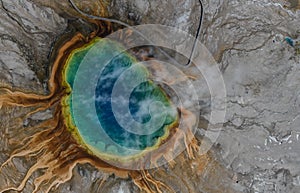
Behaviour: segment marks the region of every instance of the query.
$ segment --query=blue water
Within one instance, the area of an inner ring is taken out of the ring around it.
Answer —
[[[95,100],[96,116],[87,111],[92,117],[88,120],[79,116],[74,121],[73,110],[72,91],[69,100],[70,113],[74,123],[79,121],[82,123],[80,127],[76,125],[79,134],[83,141],[89,145],[94,147],[99,153],[112,153],[106,148],[117,147],[113,152],[119,155],[126,155],[116,145],[136,150],[141,150],[156,145],[159,138],[165,135],[166,130],[172,124],[177,121],[177,116],[173,113],[167,114],[166,118],[163,123],[155,132],[148,135],[141,135],[130,132],[122,127],[118,122],[113,112],[111,99],[114,86],[121,75],[136,62],[135,58],[125,52],[119,52],[120,46],[114,44],[110,41],[104,41],[98,38],[95,42],[81,49],[76,50],[71,56],[68,61],[68,66],[66,69],[66,80],[72,90],[76,74],[82,65],[93,66],[93,62],[100,62],[102,57],[108,57],[114,53],[118,52],[120,53],[115,57],[106,65],[102,64],[104,68],[99,74],[99,78],[96,87],[95,94],[95,98],[100,100]],[[149,101],[159,101],[167,108],[172,108],[172,104],[163,90],[148,79],[135,87],[130,95],[129,99],[129,110],[133,119],[140,123],[146,123],[150,121],[151,117],[149,110],[150,105]],[[136,73],[131,77],[149,77],[148,72],[144,66],[138,66]],[[99,121],[102,128],[88,127],[84,126],[90,121]],[[103,137],[103,133],[99,132],[100,129],[104,130],[106,134],[113,142],[113,144]],[[81,72],[87,80],[83,80],[87,83],[91,68],[86,72]],[[94,58],[86,60],[85,56],[91,56]],[[97,42],[97,49],[92,49]],[[127,77],[129,81],[134,79]],[[167,112],[175,112],[171,110]]]

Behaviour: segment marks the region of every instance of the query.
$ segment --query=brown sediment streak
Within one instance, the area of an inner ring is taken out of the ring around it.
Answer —
[[[152,183],[155,187],[157,191],[157,192],[162,193],[160,189],[163,187],[170,191],[172,190],[168,187],[168,186],[161,182],[156,180],[150,175],[148,171],[142,171],[143,180],[144,178],[147,181]]]
[[[184,141],[188,155],[190,159],[195,159],[194,152],[197,152],[199,148],[197,141],[194,136],[191,130],[191,129],[196,122],[196,116],[189,111],[185,109],[181,109],[183,120],[185,124],[184,125],[188,128],[185,128],[185,132],[181,134],[184,139]]]
[[[132,178],[135,185],[139,187],[141,191],[145,191],[147,193],[153,193],[154,191],[151,187],[148,181],[144,178],[143,177],[141,174],[136,172],[137,173],[131,173],[131,175],[130,175]]]
[[[170,187],[163,183],[153,178],[148,171],[144,170],[137,172],[131,172],[130,175],[133,180],[134,183],[139,187],[141,191],[144,191],[148,193],[151,193],[155,192],[159,193],[163,193],[162,189],[163,190],[168,190],[168,192],[174,192]]]

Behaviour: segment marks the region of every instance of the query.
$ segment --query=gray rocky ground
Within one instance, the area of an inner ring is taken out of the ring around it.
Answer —
[[[219,139],[224,164],[238,175],[237,179],[245,188],[244,190],[255,192],[299,192],[299,159],[300,155],[299,142],[299,72],[300,57],[295,55],[293,48],[286,45],[282,40],[282,36],[291,36],[295,38],[300,35],[300,24],[299,12],[294,12],[283,8],[281,4],[274,1],[214,1],[210,1],[207,11],[207,19],[214,22],[207,22],[206,33],[202,39],[210,50],[221,58],[216,58],[220,63],[227,89],[228,100],[226,122]]]
[[[290,8],[286,1],[266,0],[203,0],[205,15],[200,40],[214,56],[222,71],[227,91],[227,113],[224,125],[213,151],[217,160],[227,173],[217,174],[214,179],[209,178],[209,173],[205,176],[194,178],[188,174],[182,173],[199,192],[220,192],[221,187],[226,187],[223,192],[248,192],[269,193],[300,192],[300,87],[300,56],[295,54],[295,50],[283,41],[284,36],[300,37],[300,11]],[[76,19],[76,14],[67,1],[17,0],[0,0],[0,83],[30,92],[47,93],[47,84],[51,59],[50,55],[54,44],[59,37],[73,29],[69,24],[73,22],[84,23],[81,19]],[[166,5],[157,1],[139,0],[134,1],[122,0],[113,0],[111,10],[112,15],[128,23],[146,23],[161,22],[165,24],[176,25],[195,34],[197,8],[189,9],[194,1],[187,1],[180,6],[168,1],[171,5]],[[139,192],[130,180],[123,180],[110,175],[110,177],[88,165],[76,166],[72,180],[58,188],[55,192]],[[15,119],[1,111],[0,125],[2,130],[7,129],[4,122]],[[50,116],[49,111],[33,115],[33,120],[42,120]],[[99,191],[94,185],[107,176],[109,182]],[[168,171],[174,179],[168,181],[180,185],[180,181],[174,182],[176,172]],[[180,13],[187,13],[184,18],[179,18]],[[188,192],[182,188],[179,192]],[[1,156],[1,161],[4,161],[5,156]],[[2,143],[7,141],[1,137]],[[211,171],[208,164],[207,172]],[[7,146],[8,151],[12,150]]]

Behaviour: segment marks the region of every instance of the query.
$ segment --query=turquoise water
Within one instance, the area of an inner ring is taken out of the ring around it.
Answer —
[[[81,77],[80,81],[81,87],[84,91],[89,84],[93,84],[91,80],[96,80],[94,94],[93,103],[94,107],[86,105],[84,101],[88,101],[92,98],[88,94],[86,99],[84,95],[85,91],[80,92],[80,101],[72,101],[77,97],[72,97],[73,91],[68,101],[72,119],[81,138],[86,144],[99,154],[106,154],[120,156],[133,155],[138,152],[157,145],[160,138],[166,137],[167,131],[177,120],[177,112],[168,98],[162,89],[151,81],[149,73],[145,67],[140,64],[136,64],[136,59],[126,52],[122,52],[122,47],[118,44],[108,40],[98,38],[86,47],[76,50],[71,56],[68,61],[68,65],[66,69],[66,81],[73,90],[75,78]],[[75,116],[73,106],[80,110],[82,116]],[[128,109],[130,117],[126,116],[122,109]],[[97,73],[92,69],[95,65],[97,68]],[[97,78],[93,78],[93,74],[97,74]],[[88,110],[95,108],[95,112]],[[154,132],[147,132],[150,128]],[[113,100],[116,109],[113,108]],[[137,84],[133,86],[128,86],[132,84]],[[125,97],[126,93],[131,93]],[[128,91],[129,87],[133,90]],[[120,86],[116,89],[117,84]],[[119,117],[115,116],[119,113]],[[159,123],[155,123],[156,119]],[[136,82],[141,79],[141,82]],[[96,122],[100,123],[97,126]],[[126,124],[125,128],[123,124]]]

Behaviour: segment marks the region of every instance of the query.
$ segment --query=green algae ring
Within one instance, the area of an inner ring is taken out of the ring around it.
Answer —
[[[165,92],[150,79],[150,75],[146,67],[136,61],[136,59],[127,52],[123,52],[124,48],[120,44],[108,39],[96,38],[87,45],[72,52],[68,59],[64,74],[66,82],[72,92],[65,100],[65,113],[70,119],[70,126],[71,130],[80,143],[88,149],[93,154],[105,160],[113,160],[121,162],[144,155],[144,153],[155,149],[160,145],[162,141],[168,137],[170,129],[174,128],[178,123],[179,116],[177,110],[174,106]]]

